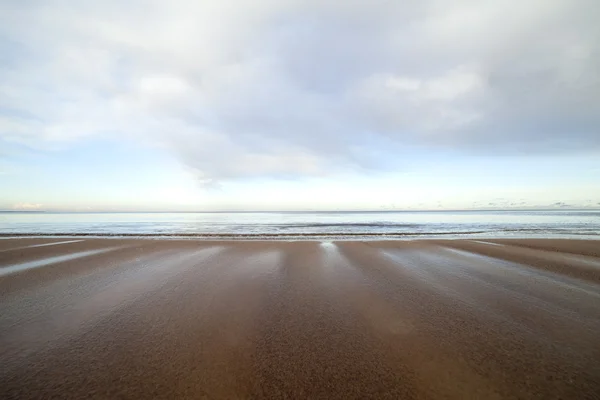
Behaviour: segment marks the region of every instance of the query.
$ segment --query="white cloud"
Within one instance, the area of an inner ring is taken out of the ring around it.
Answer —
[[[334,170],[369,167],[368,148],[359,149],[371,138],[384,137],[392,142],[444,146],[481,152],[540,151],[566,152],[597,151],[600,147],[600,31],[594,18],[600,8],[594,0],[477,1],[473,0],[411,2],[278,0],[199,2],[188,0],[138,2],[113,0],[92,3],[63,0],[4,2],[0,19],[0,51],[4,66],[0,70],[0,139],[47,149],[97,135],[113,135],[165,147],[206,181],[262,176],[322,175]]]
[[[481,91],[485,85],[485,79],[477,73],[466,70],[462,66],[451,70],[443,76],[437,77],[429,81],[425,84],[423,96],[425,99],[451,101]]]
[[[23,211],[34,211],[39,210],[41,209],[43,205],[39,203],[31,203],[21,202],[23,203],[18,203],[13,205],[12,209],[14,210]]]

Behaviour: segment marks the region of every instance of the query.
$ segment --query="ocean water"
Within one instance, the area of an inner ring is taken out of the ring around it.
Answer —
[[[397,238],[478,237],[493,238],[520,237],[600,237],[600,210],[586,210],[512,211],[438,211],[416,212],[271,212],[249,213],[66,213],[44,212],[0,212],[0,235],[5,237],[13,235],[79,235],[216,237],[223,236],[245,238],[279,237],[284,239],[321,238]]]

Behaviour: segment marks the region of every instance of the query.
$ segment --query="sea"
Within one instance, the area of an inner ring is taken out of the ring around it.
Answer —
[[[498,210],[492,211],[396,211],[374,212],[190,212],[168,213],[114,213],[102,212],[90,213],[70,212],[0,212],[0,236],[5,238],[15,236],[124,236],[157,237],[268,239],[296,240],[307,239],[363,239],[472,238],[600,238],[600,210]]]

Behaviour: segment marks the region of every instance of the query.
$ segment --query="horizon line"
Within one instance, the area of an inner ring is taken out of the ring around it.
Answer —
[[[310,210],[193,210],[189,211],[185,210],[54,210],[50,209],[46,210],[22,210],[8,209],[0,210],[0,213],[104,213],[216,213],[316,213],[374,213],[397,212],[454,212],[477,211],[558,211],[562,210],[583,211],[600,211],[600,207],[596,206],[588,207],[577,207],[517,207],[495,208],[466,208],[444,209],[368,209],[364,210],[350,209]]]

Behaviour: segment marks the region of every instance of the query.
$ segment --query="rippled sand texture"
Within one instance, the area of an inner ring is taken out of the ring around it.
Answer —
[[[58,239],[0,239],[0,398],[136,398],[255,398],[526,399],[591,399],[600,397],[600,242],[539,240],[384,242],[216,242],[176,240]]]

